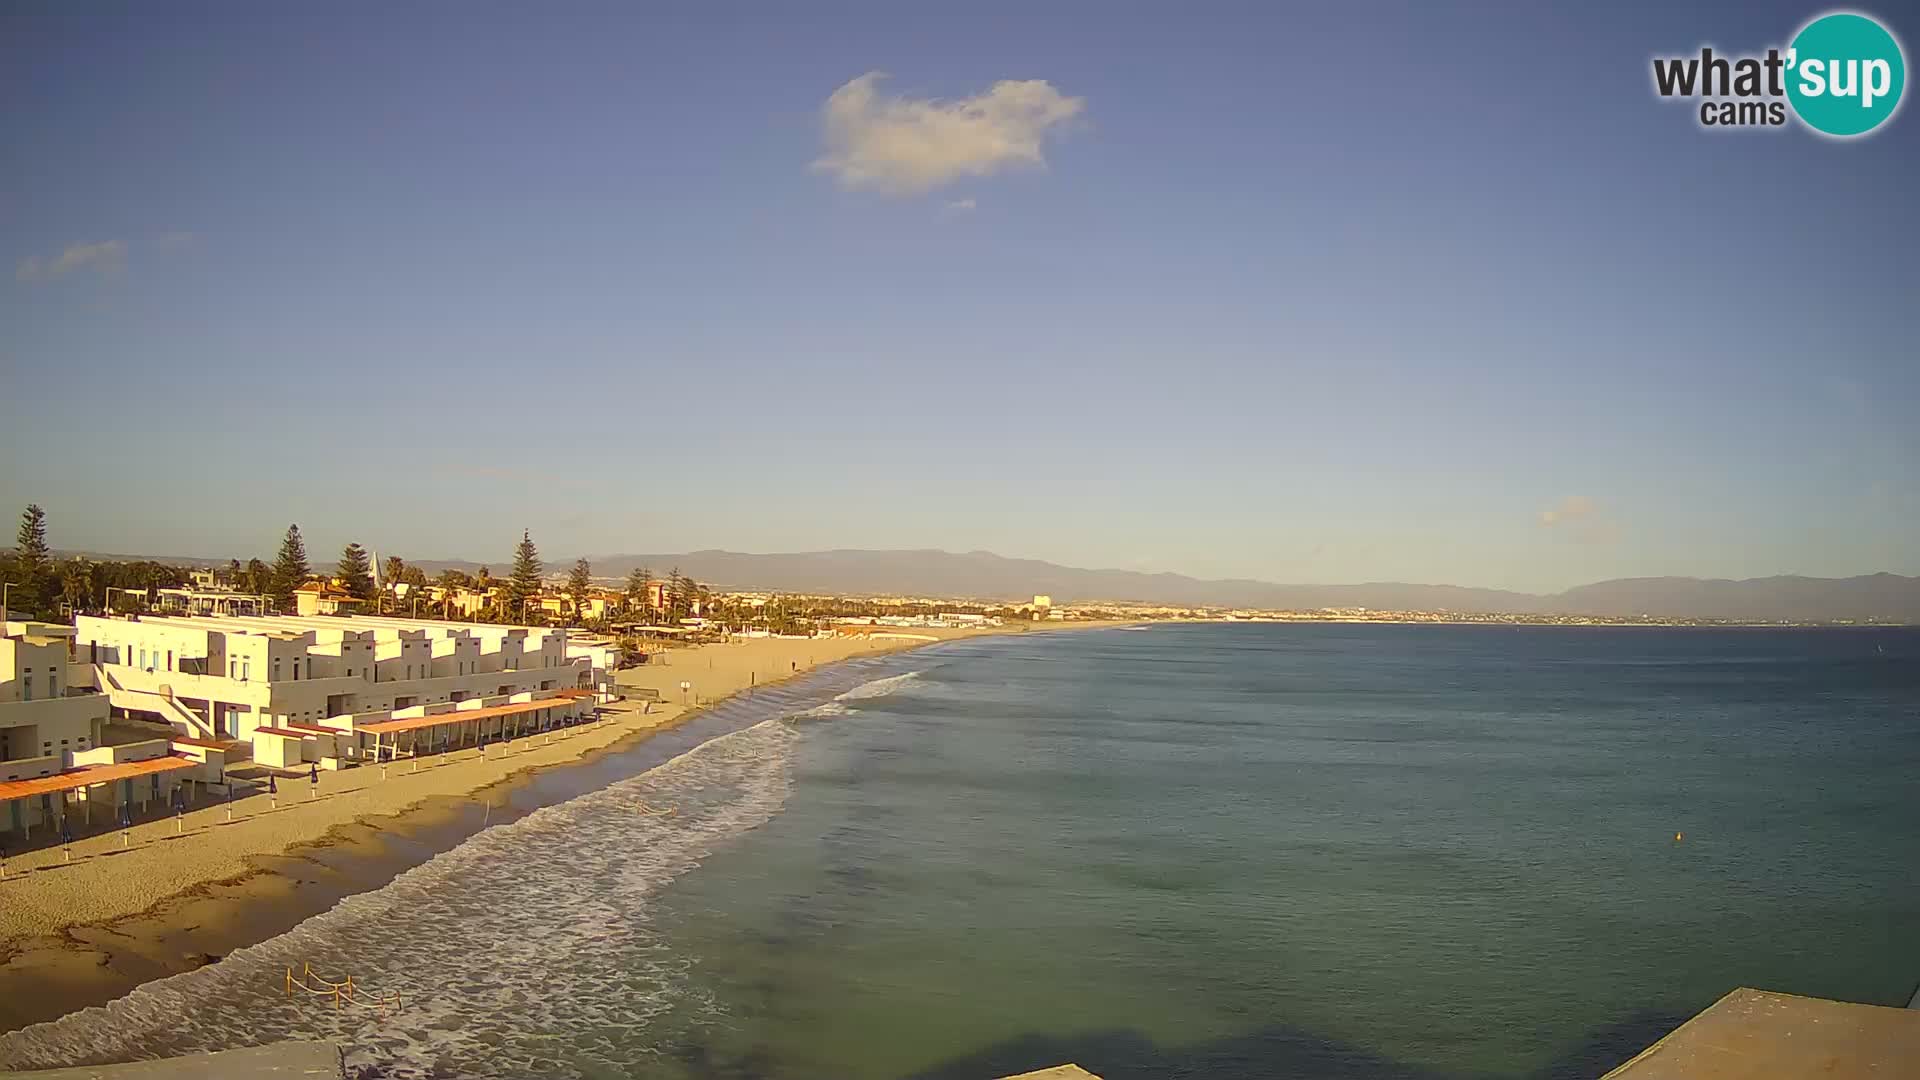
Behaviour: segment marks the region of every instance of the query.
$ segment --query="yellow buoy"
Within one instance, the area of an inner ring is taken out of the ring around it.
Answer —
[[[1674,837],[1674,842],[1678,843],[1683,841],[1684,838],[1684,834],[1677,831]]]

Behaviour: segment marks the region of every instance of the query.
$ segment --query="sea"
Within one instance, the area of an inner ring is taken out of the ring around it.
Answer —
[[[1203,623],[980,638],[851,662],[722,703],[689,724],[598,762],[594,789],[492,826],[391,881],[213,965],[145,985],[119,1001],[0,1037],[0,1069],[104,1062],[292,1038],[337,1040],[356,1077],[637,1077],[667,1080],[981,1080],[1072,1060],[1110,1080],[1596,1077],[1736,986],[1903,1006],[1920,980],[1920,629],[1747,629]],[[399,1003],[381,1012],[285,990],[285,969],[307,970]]]

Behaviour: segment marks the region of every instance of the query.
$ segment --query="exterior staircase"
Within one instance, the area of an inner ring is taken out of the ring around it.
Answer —
[[[179,734],[209,740],[220,738],[209,721],[179,703],[168,693],[155,693],[126,689],[115,680],[107,666],[92,665],[97,686],[108,695],[110,703],[116,707],[129,710],[154,713]]]

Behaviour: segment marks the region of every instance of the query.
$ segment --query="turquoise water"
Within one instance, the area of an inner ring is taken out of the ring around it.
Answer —
[[[60,1021],[0,1037],[0,1068],[105,1061],[295,1036],[341,1040],[358,1076],[757,1078],[772,1080],[977,1080],[1073,1059],[1111,1079],[1594,1077],[1737,984],[1900,1005],[1920,978],[1920,792],[1920,631],[1210,625],[988,638],[853,663],[721,705],[692,725],[583,770],[550,774],[519,797],[548,802],[272,940]],[[283,997],[282,971],[304,963],[407,998],[399,1015],[381,1019]]]
[[[724,1019],[681,1037],[688,1075],[758,1077],[983,1077],[1068,1059],[1119,1078],[1322,1076],[1594,1076],[1738,984],[1900,1005],[1920,978],[1920,794],[1920,637],[1909,631],[1742,631],[1210,625],[977,643],[932,656],[918,675],[809,728],[796,747],[792,793],[780,815],[665,892],[662,933],[724,1010]]]

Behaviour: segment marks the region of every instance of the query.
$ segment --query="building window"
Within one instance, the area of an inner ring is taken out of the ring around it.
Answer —
[[[244,680],[250,680],[250,659],[242,660],[241,669],[241,678]]]
[[[237,677],[238,664],[236,660],[229,659],[229,671],[228,678],[232,679]]]
[[[23,689],[23,694],[22,701],[32,702],[33,698],[33,680],[30,674],[23,677],[22,683]]]
[[[58,698],[60,694],[57,674],[50,673],[48,680],[48,689],[49,697]]]

